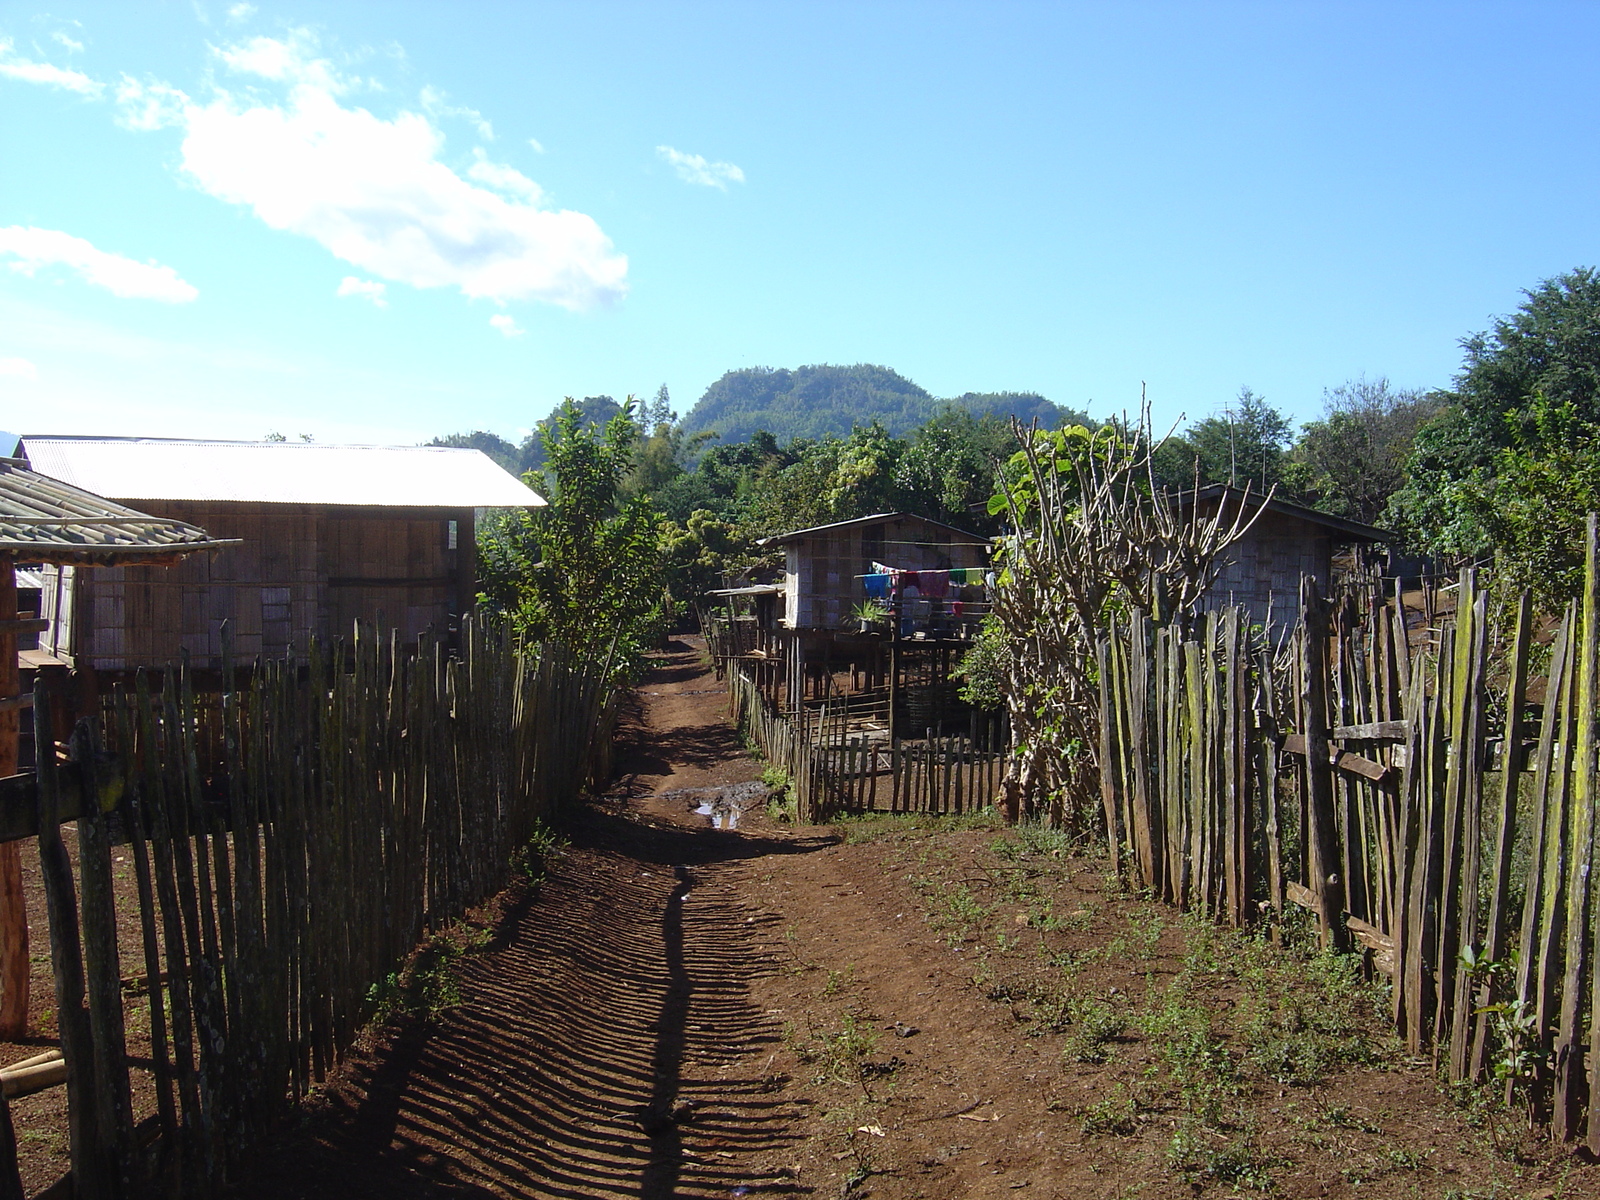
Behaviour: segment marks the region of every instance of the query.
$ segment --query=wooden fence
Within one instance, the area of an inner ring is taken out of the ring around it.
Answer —
[[[1600,1151],[1600,1002],[1593,889],[1600,651],[1600,578],[1592,517],[1584,600],[1568,609],[1547,649],[1535,638],[1527,596],[1497,623],[1475,575],[1465,572],[1458,583],[1454,616],[1418,630],[1400,604],[1376,591],[1347,596],[1331,611],[1308,580],[1296,635],[1276,652],[1232,610],[1207,615],[1189,636],[1133,612],[1100,646],[1102,795],[1108,838],[1136,880],[1170,902],[1243,926],[1296,904],[1310,910],[1327,945],[1360,945],[1393,980],[1393,1017],[1412,1051],[1430,1049],[1453,1081],[1484,1079],[1495,1066],[1562,1137],[1582,1136]]]
[[[851,712],[846,702],[796,710],[797,721],[779,714],[752,668],[737,659],[729,661],[728,674],[734,720],[772,762],[783,767],[793,780],[798,818],[811,823],[841,814],[873,811],[960,814],[992,805],[1005,759],[1007,731],[1003,717],[971,714],[967,736],[940,736],[930,729],[925,739],[912,741],[855,736],[851,731]]]
[[[71,736],[71,764],[44,757],[37,779],[37,824],[68,1097],[73,1183],[77,1197],[98,1200],[153,1186],[170,1195],[210,1195],[225,1184],[241,1156],[337,1065],[372,1010],[372,993],[425,938],[505,886],[510,861],[538,821],[607,771],[615,697],[598,673],[541,648],[518,655],[506,633],[465,622],[459,659],[426,638],[413,656],[361,629],[351,645],[313,646],[307,663],[263,662],[237,687],[230,666],[221,698],[197,696],[186,671],[169,672],[159,693],[145,683],[109,698],[101,721],[81,721]],[[110,846],[124,841],[135,870],[144,998],[157,1112],[135,1128],[124,1022],[125,947],[119,947]],[[61,820],[76,815],[77,876],[62,840]],[[48,703],[38,703],[40,745],[52,745]]]

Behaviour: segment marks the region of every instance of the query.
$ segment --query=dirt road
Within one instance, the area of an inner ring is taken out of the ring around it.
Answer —
[[[761,771],[726,723],[726,693],[701,666],[698,646],[679,641],[657,661],[619,735],[617,784],[570,826],[570,843],[539,888],[513,887],[482,920],[484,944],[460,962],[459,1003],[432,1020],[408,1018],[364,1047],[301,1125],[256,1159],[240,1197],[728,1197],[780,1193],[833,1197],[1188,1196],[1275,1185],[1285,1195],[1488,1195],[1488,1181],[1537,1196],[1594,1194],[1592,1167],[1574,1174],[1561,1155],[1483,1165],[1483,1137],[1454,1114],[1424,1071],[1383,1063],[1298,1092],[1255,1077],[1220,1076],[1227,1114],[1197,1126],[1182,1063],[1155,1030],[1182,979],[1185,1002],[1218,1013],[1262,1003],[1225,963],[1194,984],[1196,949],[1207,937],[1118,890],[1100,861],[980,825],[951,829],[790,829],[751,809],[734,832],[712,829],[691,791],[755,780]],[[1095,1003],[1126,1018],[1104,1024],[1101,1043],[1083,1042]],[[1245,1063],[1250,1052],[1241,1039],[1220,1061]]]

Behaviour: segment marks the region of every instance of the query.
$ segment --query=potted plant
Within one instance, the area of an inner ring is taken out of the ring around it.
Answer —
[[[877,631],[888,614],[881,604],[871,600],[867,600],[857,604],[850,612],[850,618],[857,622],[860,633],[865,634]]]

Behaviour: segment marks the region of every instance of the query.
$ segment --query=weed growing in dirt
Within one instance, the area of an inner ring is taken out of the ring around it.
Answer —
[[[461,1004],[460,973],[464,959],[485,949],[492,937],[488,929],[458,924],[434,935],[425,942],[402,972],[391,972],[381,981],[369,987],[366,998],[368,1010],[374,1020],[382,1023],[403,1015],[434,1018]]]
[[[1070,1031],[1062,1055],[1067,1061],[1094,1064],[1105,1063],[1111,1056],[1111,1043],[1125,1032],[1128,1022],[1127,1013],[1105,999],[1086,997],[1069,999],[1064,1006],[1064,1015]]]
[[[1218,1145],[1210,1131],[1192,1120],[1182,1121],[1168,1146],[1168,1165],[1192,1186],[1201,1187],[1208,1183],[1266,1191],[1272,1189],[1271,1167],[1280,1164],[1262,1150],[1250,1134],[1242,1133]]]
[[[855,969],[853,964],[849,964],[843,971],[831,969],[827,971],[827,979],[821,994],[825,998],[831,998],[837,995],[844,989],[853,985],[855,980]]]
[[[1136,1132],[1139,1105],[1126,1085],[1119,1081],[1107,1097],[1081,1110],[1080,1117],[1082,1132],[1087,1135],[1104,1135],[1127,1136]]]
[[[1321,952],[1305,957],[1273,947],[1259,939],[1224,934],[1234,945],[1220,968],[1236,976],[1248,993],[1240,1014],[1240,1030],[1251,1061],[1269,1077],[1283,1084],[1302,1086],[1317,1084],[1340,1065],[1374,1062],[1380,1056],[1371,1031],[1386,1027],[1375,987],[1362,979],[1357,958]]]
[[[1237,1065],[1212,1027],[1210,1012],[1194,1003],[1181,979],[1172,986],[1159,1006],[1139,1019],[1140,1030],[1159,1051],[1168,1074],[1177,1087],[1185,1110],[1202,1125],[1214,1128],[1222,1125],[1233,1115],[1231,1110],[1240,1090]]]
[[[768,817],[775,822],[792,823],[798,818],[792,778],[787,770],[780,766],[772,765],[764,769],[760,778],[762,783],[771,790],[766,809]]]
[[[557,860],[570,844],[569,840],[541,821],[535,821],[531,835],[527,843],[512,855],[513,870],[530,885],[536,887],[546,882],[548,875],[548,865]]]
[[[812,1032],[804,1042],[794,1040],[795,1053],[803,1061],[817,1066],[816,1083],[834,1082],[849,1085],[862,1084],[866,1064],[876,1049],[877,1035],[854,1015],[848,1013],[843,1016],[840,1028],[836,1031]]]

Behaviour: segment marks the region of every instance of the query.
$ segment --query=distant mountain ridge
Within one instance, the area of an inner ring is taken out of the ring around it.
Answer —
[[[1016,415],[1025,422],[1037,418],[1042,426],[1053,427],[1072,413],[1034,393],[969,393],[944,401],[889,368],[871,364],[845,366],[818,364],[789,369],[760,367],[730,370],[711,385],[681,422],[686,433],[715,432],[725,444],[745,441],[758,430],[765,430],[783,442],[795,437],[818,438],[828,434],[847,436],[853,427],[877,420],[893,435],[901,436],[930,419],[944,403],[953,403],[977,414]]]

